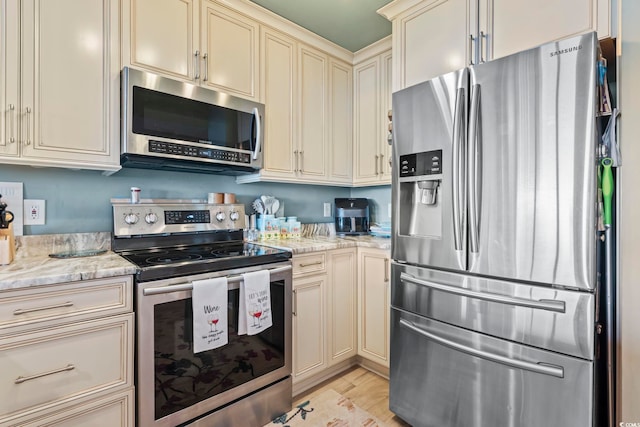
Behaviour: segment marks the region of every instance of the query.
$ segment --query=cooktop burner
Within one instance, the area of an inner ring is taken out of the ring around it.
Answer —
[[[157,249],[144,249],[120,252],[121,256],[138,266],[137,281],[144,281],[196,274],[207,272],[225,270],[288,260],[291,256],[291,252],[242,242],[225,242],[221,243],[185,246]]]

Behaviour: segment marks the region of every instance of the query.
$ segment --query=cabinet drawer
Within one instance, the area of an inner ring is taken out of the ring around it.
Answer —
[[[0,353],[3,367],[0,373],[0,413],[0,425],[13,418],[57,404],[65,403],[82,396],[95,396],[133,385],[132,359],[133,355],[133,313],[60,327],[49,328],[23,335],[7,337],[0,342]]]
[[[1,302],[0,307],[0,334],[22,332],[27,328],[31,329],[43,323],[46,327],[83,320],[90,318],[103,317],[132,311],[132,299],[133,293],[131,276],[122,276],[45,286],[40,286],[8,291],[0,293]]]
[[[293,276],[298,276],[310,273],[324,273],[326,270],[326,252],[317,252],[303,255],[295,255],[292,260],[293,266]]]
[[[50,427],[134,427],[134,388],[131,387],[123,391],[98,399],[94,399],[78,404],[60,407],[36,417],[21,418],[11,422],[6,426],[35,427],[45,426]]]

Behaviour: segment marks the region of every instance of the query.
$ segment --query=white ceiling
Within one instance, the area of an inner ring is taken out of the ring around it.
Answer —
[[[377,13],[375,11],[392,0],[250,0],[253,2],[353,52],[391,34],[391,23]]]

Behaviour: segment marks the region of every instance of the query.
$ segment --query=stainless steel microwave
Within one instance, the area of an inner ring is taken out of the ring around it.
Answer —
[[[187,83],[159,76],[151,73],[125,67],[121,73],[121,166],[128,167],[235,175],[255,172],[263,166],[262,150],[264,105]]]

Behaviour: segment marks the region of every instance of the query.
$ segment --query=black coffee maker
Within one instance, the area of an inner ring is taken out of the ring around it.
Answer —
[[[335,204],[335,226],[337,235],[362,235],[369,234],[370,228],[370,219],[368,198],[336,198],[334,202]]]

